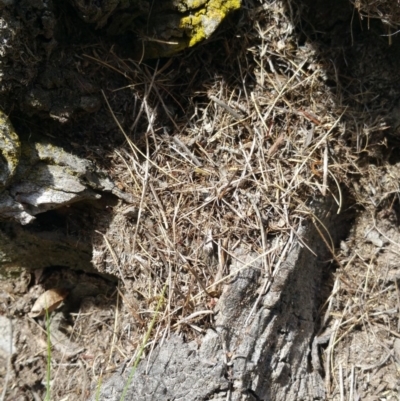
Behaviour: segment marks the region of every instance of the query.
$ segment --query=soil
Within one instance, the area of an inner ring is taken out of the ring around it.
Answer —
[[[329,146],[332,168],[339,181],[329,179],[329,190],[336,198],[343,197],[342,211],[348,218],[336,242],[318,291],[318,368],[325,380],[327,400],[400,400],[400,301],[398,260],[400,253],[399,145],[400,39],[393,35],[389,45],[386,28],[381,21],[361,19],[347,0],[283,2],[245,2],[242,10],[230,17],[208,41],[168,59],[146,60],[139,65],[129,46],[133,33],[110,38],[102,31],[78,18],[70,3],[18,1],[9,8],[0,4],[1,17],[9,26],[1,34],[7,39],[0,92],[0,107],[8,114],[17,132],[24,136],[44,135],[74,154],[89,159],[107,172],[120,189],[130,193],[137,183],[134,177],[145,176],[139,167],[145,158],[132,156],[132,146],[116,124],[104,98],[133,143],[142,153],[153,152],[153,162],[167,167],[174,164],[173,158],[163,165],[167,148],[177,159],[186,149],[170,142],[175,134],[199,157],[207,157],[211,165],[173,171],[171,182],[152,181],[152,205],[139,190],[135,195],[143,210],[143,232],[136,229],[139,209],[115,200],[92,215],[88,235],[88,205],[54,211],[49,217],[70,228],[78,240],[84,237],[93,249],[92,263],[101,275],[54,265],[39,271],[25,271],[2,278],[0,289],[0,392],[5,400],[45,400],[49,336],[51,341],[51,400],[87,400],[118,367],[132,365],[159,299],[159,295],[175,259],[159,250],[168,249],[166,238],[174,238],[177,254],[190,255],[174,277],[177,289],[170,309],[180,308],[179,315],[170,318],[168,331],[176,332],[186,340],[193,340],[213,324],[207,313],[183,328],[177,323],[192,313],[213,310],[222,292],[218,286],[197,306],[190,299],[203,279],[208,286],[227,274],[226,266],[219,270],[215,248],[224,241],[223,232],[232,230],[231,244],[242,238],[253,252],[262,248],[261,235],[248,210],[234,207],[248,219],[238,228],[233,211],[224,212],[224,219],[217,221],[208,209],[195,215],[189,228],[177,225],[177,232],[164,234],[157,221],[167,231],[182,195],[193,190],[179,187],[179,194],[173,193],[173,181],[186,175],[188,184],[197,186],[192,199],[204,200],[213,195],[203,189],[214,179],[217,164],[227,166],[224,174],[218,175],[221,207],[225,193],[230,191],[232,156],[222,155],[209,144],[219,140],[220,126],[235,127],[246,146],[252,147],[248,127],[229,116],[225,123],[208,94],[221,90],[224,103],[237,102],[236,112],[244,114],[253,90],[265,119],[263,124],[268,126],[268,165],[271,172],[276,164],[293,163],[297,139],[313,131],[310,143],[317,143],[320,127],[333,115],[341,124]],[[323,194],[322,162],[325,150],[320,148],[310,164],[313,190],[302,184],[295,189],[296,206],[287,206],[290,216],[286,221],[283,207],[263,206],[259,219],[267,228],[267,245],[277,244],[288,220],[293,226],[304,217],[297,207]],[[63,288],[70,292],[63,305],[47,319],[28,317],[35,300],[48,289]],[[271,100],[290,80],[305,54],[312,55],[301,68],[317,78],[308,80],[307,90],[292,91],[284,100],[274,103],[275,111],[267,113]],[[278,184],[290,182],[295,169],[287,165],[288,171],[271,173]],[[231,155],[240,150],[239,141],[228,137],[217,144],[231,149]],[[300,136],[280,144],[280,133],[290,129]],[[279,188],[273,188],[264,203],[273,203]],[[210,241],[198,233],[212,225]],[[253,190],[252,183],[246,183],[238,198]],[[204,273],[200,279],[187,270],[191,268]],[[260,59],[268,73],[260,78]],[[211,243],[212,252],[205,252],[206,244]],[[140,248],[134,242],[141,235]]]

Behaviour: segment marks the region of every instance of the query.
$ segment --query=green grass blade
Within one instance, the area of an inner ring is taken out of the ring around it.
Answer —
[[[51,393],[51,383],[50,385],[51,377],[51,340],[50,323],[50,319],[48,309],[46,309],[46,321],[47,343],[47,358],[46,379],[46,390],[45,401],[50,401]]]
[[[167,286],[167,282],[163,288],[163,290],[158,302],[157,307],[152,320],[147,331],[140,349],[130,373],[127,381],[125,385],[121,396],[120,401],[124,401],[127,392],[130,385],[132,381],[137,367],[149,338],[153,328],[160,308],[164,300],[164,297]]]

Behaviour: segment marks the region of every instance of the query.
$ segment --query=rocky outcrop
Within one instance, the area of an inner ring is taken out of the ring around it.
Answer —
[[[0,112],[0,151],[2,155],[2,191],[0,195],[0,218],[15,220],[24,225],[32,222],[37,214],[72,204],[81,201],[101,199],[99,192],[103,191],[112,193],[126,201],[131,201],[130,196],[119,190],[105,174],[97,170],[93,163],[72,154],[60,147],[52,144],[43,139],[31,138],[21,143],[10,122],[4,113]]]

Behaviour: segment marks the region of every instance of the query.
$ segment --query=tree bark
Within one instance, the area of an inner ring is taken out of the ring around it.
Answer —
[[[243,250],[237,251],[231,269],[238,273],[225,288],[214,311],[214,327],[195,342],[186,343],[176,334],[159,345],[149,358],[141,361],[127,389],[126,400],[177,400],[194,401],[217,400],[248,401],[269,400],[280,401],[325,400],[324,384],[318,361],[318,340],[319,318],[318,311],[321,301],[321,280],[323,272],[331,255],[321,234],[322,230],[310,220],[305,226],[301,227],[294,237],[286,258],[277,267],[272,279],[261,276],[262,266],[260,255],[248,254]],[[345,216],[337,215],[330,200],[313,207],[314,213],[330,232],[335,242],[346,227]],[[110,401],[119,400],[130,374],[130,369],[120,370],[102,386],[100,399]]]
[[[20,140],[7,117],[0,111],[0,157],[2,174],[0,184],[0,274],[6,274],[11,269],[40,269],[51,266],[63,266],[86,271],[94,271],[91,261],[92,255],[91,236],[83,236],[72,229],[63,224],[64,214],[75,209],[70,207],[78,203],[83,205],[74,218],[84,220],[83,215],[89,216],[96,208],[96,204],[109,193],[127,202],[132,202],[131,196],[119,190],[110,179],[91,162],[72,154],[42,138],[31,137]],[[46,213],[55,209],[62,209],[50,218],[52,224],[46,224]],[[76,225],[80,225],[80,232],[91,224],[82,221]],[[39,221],[35,223],[37,215],[40,215]]]

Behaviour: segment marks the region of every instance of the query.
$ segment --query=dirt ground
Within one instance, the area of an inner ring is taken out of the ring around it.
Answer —
[[[7,72],[9,81],[23,78],[28,84],[2,88],[1,107],[9,114],[17,132],[39,132],[45,126],[48,135],[77,155],[90,159],[107,172],[120,189],[133,194],[137,202],[131,206],[118,201],[89,212],[83,206],[53,213],[54,226],[93,244],[93,264],[101,276],[54,265],[43,271],[25,271],[0,279],[0,400],[45,400],[48,359],[51,367],[51,400],[86,400],[121,365],[132,367],[167,280],[170,286],[163,317],[158,319],[147,346],[150,350],[156,341],[174,331],[192,340],[212,324],[210,315],[222,291],[219,281],[229,276],[229,257],[239,244],[254,252],[276,248],[265,261],[265,272],[272,272],[292,231],[306,218],[309,200],[327,196],[335,197],[338,211],[351,215],[350,229],[344,228],[340,243],[334,244],[320,290],[318,345],[311,364],[324,376],[328,400],[400,400],[400,269],[400,210],[399,193],[400,171],[400,78],[397,70],[400,60],[400,38],[396,35],[388,37],[388,28],[378,20],[361,18],[348,1],[247,1],[208,41],[168,59],[137,62],[125,47],[131,36],[111,40],[82,25],[70,27],[70,40],[59,41],[45,61],[52,34],[40,32],[34,54],[27,51],[34,69],[20,68],[20,59]],[[56,287],[69,291],[65,303],[48,318],[28,316],[39,295]],[[34,19],[19,15],[33,31]],[[48,336],[51,340],[51,358],[48,353]],[[119,129],[110,111],[121,124]],[[100,89],[110,103],[108,108]]]

